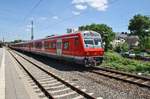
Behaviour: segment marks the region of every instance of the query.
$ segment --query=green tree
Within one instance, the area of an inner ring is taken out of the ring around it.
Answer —
[[[117,52],[121,52],[121,51],[125,52],[129,50],[129,46],[128,43],[124,42],[126,43],[120,44],[115,48],[116,53]]]
[[[10,43],[16,43],[25,42],[22,40],[15,40]]]
[[[145,37],[145,47],[146,49],[150,49],[150,35],[149,37]]]
[[[112,29],[112,28],[104,24],[91,24],[89,25],[81,26],[80,25],[79,30],[83,31],[81,30],[92,30],[97,32],[101,34],[103,42],[105,42],[105,50],[107,51],[110,46],[110,42],[115,38],[115,34]]]
[[[150,36],[150,18],[146,16],[143,16],[139,14],[137,15],[136,15],[130,20],[128,28],[130,31],[132,36],[133,35],[138,35],[140,39],[140,46],[143,50],[144,49],[148,46],[146,44],[148,43],[148,39]]]
[[[124,42],[126,43],[123,43],[121,47],[122,51],[124,51],[124,52],[129,50],[129,46],[128,43]]]

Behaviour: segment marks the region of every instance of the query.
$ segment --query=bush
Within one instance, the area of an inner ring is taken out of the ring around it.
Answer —
[[[150,73],[150,62],[145,62],[134,60],[128,59],[121,56],[117,53],[115,52],[110,51],[106,52],[104,57],[104,61],[102,65],[103,66],[107,67],[105,66],[118,70],[120,70],[128,72],[139,72],[146,73],[144,74]]]
[[[120,44],[115,48],[115,51],[120,53],[121,51],[125,52],[129,50],[129,45],[125,42],[126,43]]]
[[[106,52],[104,58],[104,60],[108,61],[106,62],[111,62],[115,61],[115,62],[123,60],[122,59],[122,58],[118,53],[112,52],[108,51],[110,52]]]

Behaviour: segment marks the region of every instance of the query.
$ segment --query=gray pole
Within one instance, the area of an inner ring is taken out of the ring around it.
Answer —
[[[5,41],[3,36],[3,38],[3,44]]]
[[[5,44],[5,39],[3,35],[3,47]]]
[[[31,22],[31,40],[35,39],[34,38],[33,33],[33,19]]]

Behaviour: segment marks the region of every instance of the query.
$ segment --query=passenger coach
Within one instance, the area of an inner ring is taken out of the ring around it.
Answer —
[[[102,46],[102,39],[100,34],[96,32],[92,31],[80,31],[82,32],[71,33],[60,36],[52,36],[44,39],[28,41],[28,42],[19,43],[11,45],[11,48],[24,51],[30,52],[34,53],[48,56],[53,58],[60,59],[73,62],[80,64],[84,64],[86,66],[95,66],[101,63],[102,63],[104,52],[104,50]]]

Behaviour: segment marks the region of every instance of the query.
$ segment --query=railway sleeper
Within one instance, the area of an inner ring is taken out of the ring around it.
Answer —
[[[38,79],[39,76],[38,73],[40,74],[44,74],[44,72],[47,73],[46,70],[40,68],[38,68],[40,67],[34,64],[32,64],[36,66],[34,67],[27,67],[25,68],[21,62],[20,63],[18,59],[17,61],[17,58],[15,58],[18,63],[19,63],[28,74],[37,85],[40,89],[41,90],[37,90],[36,88],[37,92],[40,92],[40,95],[38,95],[44,98],[47,96],[49,97],[52,96],[55,98],[56,98],[60,99],[59,98],[63,99],[64,97],[64,99],[75,98],[81,95],[83,95],[83,97],[89,97],[89,99],[96,99],[92,96],[90,96],[94,94],[92,93],[85,93],[81,90],[79,89],[75,89],[79,87],[76,86],[75,87],[64,81],[59,78],[56,77],[56,75],[51,74],[53,78],[53,75],[56,80],[57,78],[56,82],[58,80],[63,84],[61,84],[58,86],[47,86],[43,87],[43,84],[40,83],[41,79]],[[60,94],[59,95],[54,93],[53,94],[49,92],[59,90],[61,90],[68,87],[68,85],[71,89],[72,90],[68,90],[64,91]],[[13,55],[15,57],[17,56],[15,54],[15,56]],[[46,74],[45,78],[47,76]],[[41,71],[39,70],[41,69]],[[50,76],[49,74],[48,76]],[[48,89],[49,87],[49,91]]]

